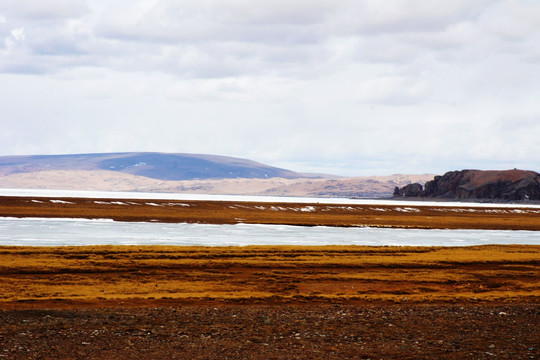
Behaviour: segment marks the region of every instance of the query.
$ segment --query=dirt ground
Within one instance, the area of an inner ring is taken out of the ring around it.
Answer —
[[[537,359],[540,354],[538,338],[540,306],[531,304],[380,304],[313,303],[309,304],[245,304],[241,305],[217,304],[150,307],[116,307],[108,308],[0,311],[0,358],[11,359],[205,359],[458,359]]]
[[[505,245],[456,248],[414,247],[366,247],[344,246],[312,247],[229,247],[219,248],[142,246],[44,247],[0,247],[0,359],[129,359],[140,358],[163,359],[534,359],[539,357],[540,299],[540,246]]]

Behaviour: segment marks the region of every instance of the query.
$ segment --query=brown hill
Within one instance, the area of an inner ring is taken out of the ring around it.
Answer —
[[[426,182],[424,187],[420,184],[411,184],[402,188],[396,187],[394,194],[395,197],[422,197],[456,199],[481,199],[504,200],[540,200],[540,174],[532,171],[514,169],[502,171],[492,170],[487,171],[477,170],[465,170],[448,172],[442,176],[436,176],[433,180]]]

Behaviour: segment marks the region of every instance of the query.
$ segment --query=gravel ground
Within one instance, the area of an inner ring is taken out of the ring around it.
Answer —
[[[495,304],[491,303],[435,304],[241,304],[218,303],[180,306],[66,309],[46,310],[0,310],[0,359],[216,359],[471,359],[537,359],[540,353],[540,304]]]

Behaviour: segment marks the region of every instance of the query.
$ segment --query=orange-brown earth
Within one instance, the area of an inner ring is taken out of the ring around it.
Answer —
[[[308,247],[284,246],[214,247],[120,246],[50,247],[0,247],[0,359],[280,359],[534,359],[539,357],[540,299],[540,246],[495,245],[471,247],[375,247],[341,246]],[[2,197],[0,201],[0,216],[34,216],[108,218],[119,220],[152,220],[226,223],[255,222],[300,224],[491,228],[527,228],[538,231],[539,209],[469,208],[208,202],[145,200],[15,198]]]
[[[30,217],[108,218],[120,221],[153,221],[224,224],[248,223],[302,225],[398,227],[417,228],[480,229],[540,230],[540,208],[531,208],[479,207],[452,207],[438,206],[321,204],[224,201],[194,201],[160,200],[57,198],[23,197],[14,197],[2,196],[0,200],[0,216]]]
[[[471,247],[403,247],[323,246],[172,247],[168,246],[93,246],[71,247],[0,247],[0,274],[2,286],[0,307],[31,307],[42,304],[63,306],[88,302],[108,305],[125,303],[172,303],[198,299],[240,302],[253,301],[273,302],[340,301],[354,302],[373,301],[397,301],[418,302],[475,300],[480,301],[508,301],[533,302],[540,299],[540,246],[512,245]]]
[[[143,246],[37,247],[0,247],[0,359],[131,359],[140,357],[158,359],[534,359],[539,355],[538,330],[540,323],[540,246],[516,246],[508,245],[455,248],[416,247],[367,247],[345,246],[313,247],[227,247],[220,248]]]

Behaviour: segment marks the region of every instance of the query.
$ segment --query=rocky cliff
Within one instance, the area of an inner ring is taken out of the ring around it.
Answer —
[[[424,187],[417,183],[408,185],[402,188],[396,187],[394,193],[394,197],[420,197],[435,198],[458,199],[481,199],[504,200],[540,200],[540,174],[532,171],[513,169],[514,170],[498,171],[466,170],[448,172],[442,176],[435,176],[433,180],[426,182]]]

